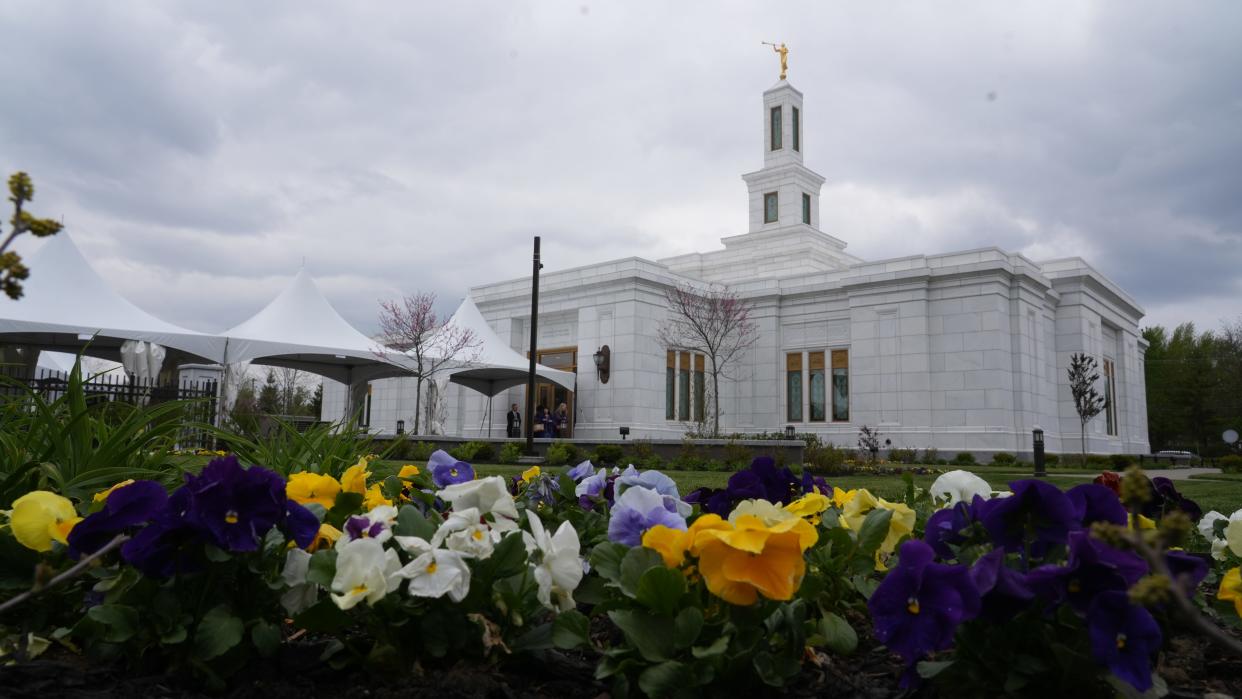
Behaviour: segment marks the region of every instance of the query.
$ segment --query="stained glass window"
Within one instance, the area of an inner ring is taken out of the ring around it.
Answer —
[[[833,350],[831,354],[832,368],[832,421],[849,421],[849,390],[848,367],[848,350]]]
[[[802,353],[787,353],[787,384],[786,388],[787,396],[787,420],[793,422],[799,422],[803,420],[802,405]]]
[[[782,148],[782,123],[781,106],[771,107],[770,114],[770,134],[771,150],[775,151]]]
[[[778,221],[778,192],[771,192],[764,195],[764,223],[770,223]]]

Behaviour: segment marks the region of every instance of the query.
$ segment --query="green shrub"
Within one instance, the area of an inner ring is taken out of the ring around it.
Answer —
[[[522,454],[522,447],[519,443],[513,442],[505,443],[499,452],[498,461],[502,464],[513,464],[517,463]]]
[[[549,446],[545,455],[545,461],[547,465],[552,466],[570,465],[577,461],[578,449],[572,444],[565,442],[554,442]]]
[[[889,450],[888,455],[888,460],[892,462],[907,464],[912,464],[919,463],[917,459],[918,455],[917,450],[911,449],[894,448]]]
[[[973,453],[969,452],[958,452],[952,461],[952,465],[963,466],[971,466],[976,464],[976,459]]]
[[[930,447],[923,451],[919,463],[926,464],[937,464],[940,460],[938,449]]]
[[[1132,455],[1124,454],[1113,454],[1109,456],[1109,461],[1113,471],[1123,471],[1135,463],[1135,459]]]
[[[493,459],[495,455],[494,447],[489,443],[477,441],[471,441],[455,447],[450,452],[456,459],[470,463],[484,463]]]
[[[1009,466],[1014,464],[1017,460],[1016,456],[1013,454],[1005,452],[998,452],[992,455],[991,464],[995,466]]]
[[[837,474],[843,469],[847,455],[847,450],[837,447],[828,441],[819,446],[808,448],[804,451],[804,466],[812,472],[820,474]]]
[[[1045,466],[1050,468],[1058,466],[1060,460],[1059,455],[1055,454],[1045,454]]]
[[[663,459],[657,455],[653,446],[649,440],[636,440],[631,443],[629,460],[636,466],[643,469],[659,469],[663,464]]]
[[[1230,473],[1242,473],[1242,455],[1231,454],[1218,459],[1217,463],[1223,472]]]
[[[724,457],[723,462],[735,468],[742,468],[748,465],[752,459],[752,453],[750,448],[737,444],[731,440],[725,445],[724,452]]]
[[[437,448],[433,443],[422,441],[409,442],[408,440],[402,443],[401,450],[403,460],[417,462],[426,462]]]
[[[592,462],[600,465],[618,465],[624,458],[624,451],[620,445],[605,444],[597,446],[593,455]]]

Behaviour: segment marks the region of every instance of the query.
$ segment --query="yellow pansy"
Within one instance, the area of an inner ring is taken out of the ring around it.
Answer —
[[[666,566],[675,568],[683,565],[687,553],[698,553],[694,546],[695,539],[699,532],[711,529],[728,529],[730,524],[716,514],[706,514],[695,520],[686,531],[678,530],[660,524],[645,532],[642,541],[644,547],[653,549],[660,553],[664,559]]]
[[[824,495],[817,493],[808,493],[801,498],[790,503],[784,507],[785,510],[799,517],[806,519],[816,526],[820,521],[820,515],[831,506],[832,501]]]
[[[367,460],[364,458],[357,463],[347,469],[342,475],[340,479],[341,486],[343,491],[364,494],[367,492],[366,480],[372,473],[367,470],[368,464]]]
[[[1140,514],[1131,514],[1127,523],[1127,528],[1131,530],[1137,529],[1140,530],[1151,530],[1156,528],[1155,522],[1151,519]]]
[[[757,517],[768,525],[774,525],[783,521],[793,519],[798,516],[780,506],[766,500],[758,499],[748,499],[738,503],[728,517],[729,523],[736,523],[740,516],[749,515]]]
[[[364,509],[369,510],[379,506],[386,505],[390,506],[394,503],[383,495],[380,484],[377,483],[372,485],[365,491],[363,505]]]
[[[916,516],[914,511],[908,506],[902,503],[895,503],[877,498],[867,490],[861,488],[846,505],[840,518],[841,526],[856,531],[860,529],[868,513],[875,508],[887,509],[892,512],[888,532],[876,554],[891,554],[896,548],[901,539],[913,532]],[[883,556],[877,555],[877,570],[884,570]]]
[[[537,465],[536,465],[524,471],[521,475],[521,480],[525,483],[529,484],[532,480],[540,475],[542,469]]]
[[[105,502],[111,493],[118,489],[134,483],[134,479],[126,479],[105,490],[94,494],[92,500],[95,503]]]
[[[397,475],[402,481],[404,486],[409,487],[411,483],[405,479],[410,479],[420,474],[420,470],[417,466],[410,464],[406,464],[401,467]]]
[[[336,498],[342,489],[341,483],[329,475],[306,472],[291,474],[287,482],[286,495],[290,499],[302,505],[314,503],[329,509],[335,504]]]
[[[845,491],[838,487],[833,488],[832,502],[835,507],[842,508],[848,503],[857,495],[858,491],[856,490]]]
[[[1217,595],[1218,599],[1225,601],[1233,601],[1236,613],[1242,618],[1242,567],[1235,567],[1227,572],[1223,577],[1220,584]]]
[[[338,529],[329,524],[323,523],[320,526],[315,538],[311,544],[306,550],[312,553],[321,548],[332,548],[338,539],[342,536],[342,532]]]
[[[28,548],[42,552],[51,550],[53,540],[67,545],[67,537],[74,526],[81,520],[71,501],[53,492],[40,490],[28,493],[15,500],[10,515],[10,524],[13,534],[17,541]]]
[[[804,551],[815,542],[818,536],[813,527],[802,518],[792,518],[770,526],[757,516],[745,514],[738,517],[729,528],[711,527],[696,533],[693,548],[697,549],[698,569],[710,592],[733,604],[752,605],[760,594],[771,600],[789,600],[797,590],[805,574]]]

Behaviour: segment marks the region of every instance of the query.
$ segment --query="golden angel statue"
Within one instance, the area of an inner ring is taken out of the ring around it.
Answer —
[[[789,50],[784,43],[778,45],[771,42],[761,42],[772,47],[774,52],[779,54],[781,67],[779,79],[785,81],[788,68],[788,56]]]

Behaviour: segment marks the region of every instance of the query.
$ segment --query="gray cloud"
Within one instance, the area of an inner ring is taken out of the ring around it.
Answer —
[[[12,59],[0,64],[0,84],[19,99],[0,112],[0,168],[30,170],[38,185],[37,212],[60,217],[107,279],[140,305],[172,321],[209,331],[233,325],[268,301],[304,261],[339,310],[363,330],[373,329],[377,299],[419,289],[438,291],[446,311],[473,285],[527,273],[530,235],[541,234],[550,270],[636,254],[650,258],[717,247],[719,238],[746,230],[746,193],[738,176],[761,165],[761,92],[775,81],[776,59],[759,40],[783,40],[792,47],[790,80],[806,94],[806,163],[826,176],[822,226],[865,258],[996,245],[1041,257],[1083,254],[1146,305],[1151,324],[1194,320],[1207,328],[1234,316],[1242,279],[1242,200],[1236,184],[1242,149],[1242,105],[1237,98],[1242,49],[1234,36],[1242,8],[1231,2],[1185,4],[1100,2],[963,3],[952,6],[700,3],[370,5],[330,3],[50,3],[29,1],[0,6],[0,39]]]

